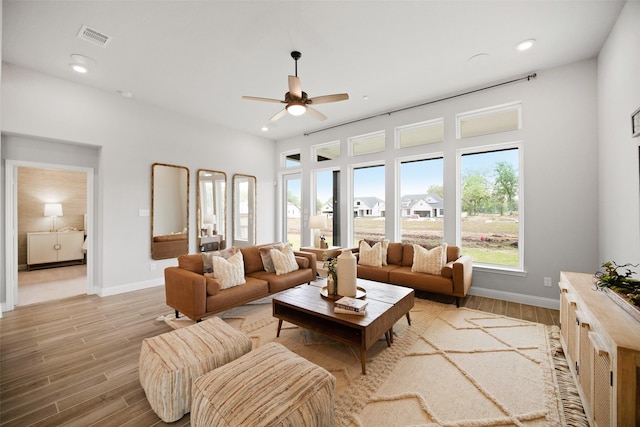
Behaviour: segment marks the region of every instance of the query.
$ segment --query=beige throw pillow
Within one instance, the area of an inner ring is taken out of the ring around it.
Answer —
[[[226,259],[220,256],[216,256],[212,257],[213,265],[213,277],[219,281],[221,289],[226,289],[246,283],[244,275],[244,264],[242,252],[238,250],[236,254]]]
[[[441,271],[444,264],[443,259],[443,246],[438,246],[430,250],[426,249],[419,245],[413,245],[414,251],[413,263],[411,269],[412,272],[417,272],[435,275],[441,275]]]
[[[276,274],[279,275],[285,274],[300,269],[296,261],[294,254],[292,250],[289,246],[286,246],[282,248],[274,248],[270,250],[271,256],[275,270]]]
[[[358,264],[368,266],[378,267],[382,266],[382,245],[380,241],[371,246],[365,241],[361,241],[359,249],[359,257]]]
[[[272,245],[259,248],[259,251],[265,271],[271,273],[275,273],[275,268],[272,259],[270,251],[272,249],[280,249],[287,245],[281,242],[280,243]]]
[[[203,252],[201,253],[203,264],[204,273],[211,273],[213,270],[213,263],[212,258],[216,256],[221,257],[227,259],[235,254],[238,250],[234,247],[230,247],[230,248],[222,250],[217,251]]]

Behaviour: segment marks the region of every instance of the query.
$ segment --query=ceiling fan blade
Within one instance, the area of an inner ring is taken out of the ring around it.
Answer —
[[[341,101],[350,99],[348,93],[342,93],[340,94],[336,94],[320,96],[312,98],[307,101],[308,104],[319,104],[335,102]]]
[[[285,108],[277,113],[269,119],[269,122],[274,122],[281,118],[287,114],[287,110]]]
[[[302,92],[301,88],[300,79],[296,76],[290,76],[292,75],[288,76],[289,92],[291,96],[298,99],[302,98]]]
[[[323,114],[316,110],[308,106],[307,105],[306,114],[318,120],[323,121],[327,119],[327,117]]]
[[[285,101],[281,100],[273,99],[269,98],[265,98],[249,96],[242,96],[242,99],[249,100],[260,101],[265,102],[282,103],[286,103]]]

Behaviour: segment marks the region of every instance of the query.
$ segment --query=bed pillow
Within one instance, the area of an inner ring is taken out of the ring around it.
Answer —
[[[294,255],[293,250],[288,246],[286,246],[282,248],[274,248],[270,249],[271,256],[276,274],[279,275],[285,274],[300,269]]]
[[[217,251],[203,252],[201,253],[203,264],[204,273],[211,273],[213,270],[213,264],[212,257],[217,256],[227,259],[232,256],[235,255],[238,250],[234,247],[230,247],[230,248],[222,250]]]
[[[213,265],[213,277],[219,281],[221,289],[226,289],[246,283],[244,273],[244,263],[242,253],[241,251],[237,251],[237,253],[227,259],[221,256],[216,256],[212,257]]]
[[[275,268],[273,262],[270,251],[272,249],[280,249],[286,246],[283,242],[277,244],[261,247],[259,248],[259,252],[261,257],[264,269],[266,272],[273,273],[275,272]]]
[[[359,249],[359,255],[358,264],[366,266],[378,267],[382,266],[382,245],[380,241],[371,246],[365,241],[361,241]]]
[[[438,246],[430,250],[427,249],[419,245],[413,245],[414,251],[413,263],[411,269],[412,272],[425,273],[435,275],[441,275],[442,268],[444,264],[443,259],[444,246]]]

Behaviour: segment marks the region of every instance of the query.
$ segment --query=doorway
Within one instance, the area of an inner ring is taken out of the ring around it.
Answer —
[[[92,231],[94,172],[93,168],[7,160],[5,178],[6,200],[6,299],[5,310],[12,310],[15,305],[23,305],[93,292],[92,255]],[[47,239],[54,233],[64,239],[73,237],[73,256],[60,262],[38,262],[49,258],[28,259],[29,233],[44,235]],[[45,204],[61,204],[62,213],[58,212],[55,217],[45,216]]]

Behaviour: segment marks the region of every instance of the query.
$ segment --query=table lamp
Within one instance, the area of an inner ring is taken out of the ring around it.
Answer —
[[[58,203],[46,203],[44,206],[44,217],[52,217],[52,227],[51,232],[57,231],[55,225],[55,218],[59,216],[63,216],[62,204]]]
[[[327,220],[325,215],[313,215],[315,216],[310,216],[309,221],[309,229],[314,230],[314,247],[320,248],[320,229],[323,229],[327,227]]]

